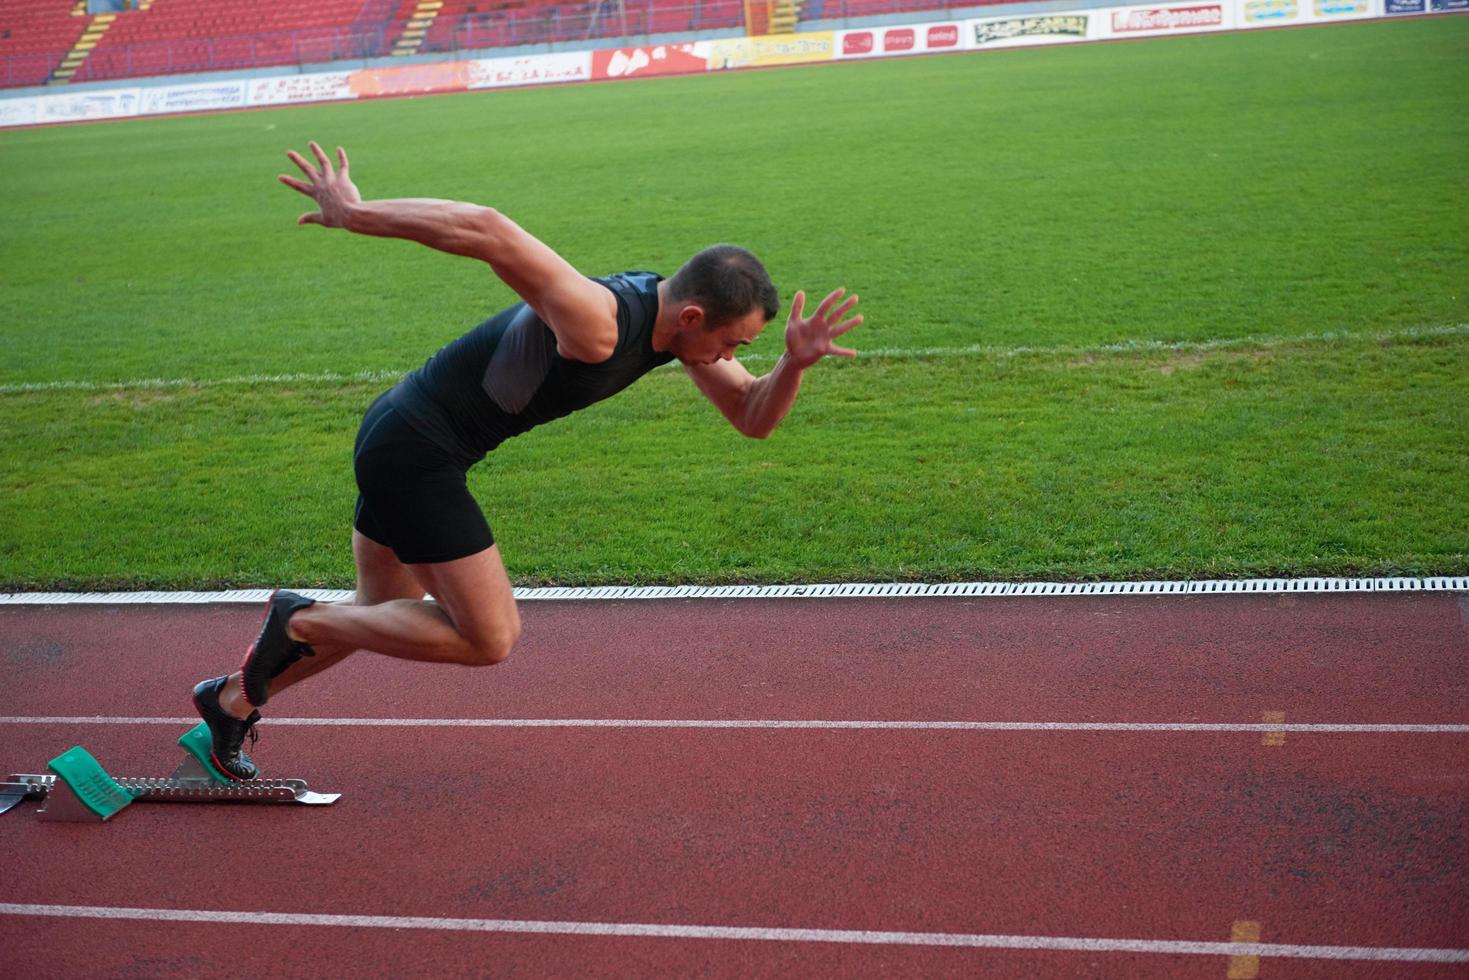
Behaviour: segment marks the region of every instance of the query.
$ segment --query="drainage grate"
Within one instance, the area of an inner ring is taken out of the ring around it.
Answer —
[[[628,586],[517,588],[514,593],[519,600],[604,601],[681,599],[858,598],[1055,596],[1140,596],[1311,593],[1424,592],[1469,592],[1469,575],[1416,578],[1319,578],[1069,583],[889,583],[698,586]],[[270,596],[270,590],[237,590],[221,592],[43,593],[0,594],[0,605],[262,603]],[[353,596],[348,590],[299,590],[304,594],[322,601],[343,601]]]

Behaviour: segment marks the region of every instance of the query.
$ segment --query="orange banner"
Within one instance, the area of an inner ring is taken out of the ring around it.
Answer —
[[[471,64],[466,61],[432,64],[417,64],[400,67],[357,70],[350,75],[349,84],[352,93],[358,97],[419,94],[434,92],[463,91],[469,87]]]

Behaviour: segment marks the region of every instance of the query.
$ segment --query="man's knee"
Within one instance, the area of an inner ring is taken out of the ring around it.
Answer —
[[[484,636],[476,638],[470,645],[470,656],[467,662],[472,666],[490,666],[501,663],[509,657],[521,634],[521,626],[517,616],[514,621],[503,625]]]

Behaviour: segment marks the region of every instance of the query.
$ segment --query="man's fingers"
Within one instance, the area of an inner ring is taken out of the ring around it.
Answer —
[[[791,307],[789,317],[791,321],[799,320],[803,317],[805,296],[804,291],[798,290],[792,299]]]
[[[839,287],[826,296],[814,314],[814,318],[819,319],[825,318],[833,304],[845,293],[845,287]]]
[[[347,155],[343,147],[337,146],[337,152],[340,170],[344,175],[347,173],[349,166]]]
[[[320,165],[322,174],[327,177],[332,176],[334,172],[330,159],[317,142],[312,141],[308,144]]]
[[[829,320],[841,320],[857,305],[859,298],[857,294],[853,294],[842,304],[830,313]]]
[[[856,350],[833,346],[827,352],[831,355],[853,358],[859,355]]]
[[[839,337],[862,323],[864,319],[862,315],[858,315],[830,329],[830,337]]]
[[[310,224],[311,223],[322,224],[322,217],[320,212],[309,212],[298,217],[298,225]]]
[[[312,186],[298,179],[285,175],[278,175],[278,180],[287,186],[309,196],[314,196],[312,193]]]
[[[314,167],[305,160],[300,154],[293,150],[287,150],[287,157],[293,162],[314,182],[320,179],[320,175]]]

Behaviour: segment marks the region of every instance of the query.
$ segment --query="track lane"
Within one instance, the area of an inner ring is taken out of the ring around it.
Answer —
[[[478,670],[406,663],[368,654],[359,657],[273,700],[268,716],[607,718],[737,718],[1218,722],[1259,723],[1265,711],[1284,711],[1288,722],[1376,722],[1469,723],[1469,629],[1458,598],[1447,593],[1372,596],[999,599],[781,600],[523,604],[527,635],[517,653],[499,667]],[[208,607],[0,607],[0,661],[10,682],[0,687],[0,716],[107,715],[173,717],[191,713],[187,692],[198,679],[235,669],[260,620],[254,608]]]
[[[1282,746],[1263,746],[1259,733],[1162,733],[330,728],[265,724],[260,756],[268,770],[348,795],[331,810],[137,805],[105,828],[44,824],[19,811],[0,819],[3,902],[1105,937],[1225,942],[1236,919],[1262,920],[1266,943],[1466,948],[1469,736],[1288,734]],[[528,604],[525,648],[494,671],[435,668],[365,656],[278,701],[283,714],[444,717],[833,718],[951,720],[1260,721],[1263,710],[1285,710],[1287,722],[1465,723],[1465,620],[1454,596],[1161,598]],[[232,664],[230,645],[256,628],[257,611],[232,607],[60,610],[0,609],[0,714],[183,715],[202,662]],[[1037,976],[1222,976],[1218,957],[839,947],[822,944],[421,934],[411,942],[460,972],[549,968],[591,975],[638,972],[722,975],[900,972],[958,976],[986,969]],[[166,774],[178,757],[172,727],[0,725],[0,770],[32,770],[79,740],[118,775]],[[0,936],[38,957],[60,946],[86,963],[175,963],[169,938],[209,935],[210,927],[173,923],[136,926],[0,916]],[[359,965],[395,944],[372,931],[233,925],[228,935],[255,937],[237,955],[267,973],[307,973],[318,950]],[[1269,960],[1270,976],[1452,976],[1457,966]],[[244,848],[261,857],[258,876],[223,893],[206,876]]]
[[[293,775],[347,795],[331,809],[135,805],[106,827],[46,824],[16,813],[7,814],[3,846],[7,902],[529,919],[691,923],[801,928],[1184,939],[1218,936],[1236,919],[1264,921],[1276,941],[1315,945],[1463,947],[1468,930],[1462,898],[1469,852],[1465,799],[1469,737],[1340,736],[1273,748],[1243,734],[1210,741],[1177,735],[691,732],[473,731],[452,738],[303,728],[286,733]],[[115,731],[93,740],[90,749],[114,773],[141,774],[158,751]],[[227,897],[200,870],[242,862],[259,870]],[[54,734],[20,731],[22,747],[41,753]]]
[[[746,943],[418,932],[408,936],[383,930],[157,924],[143,930],[138,923],[30,919],[6,941],[12,963],[52,976],[184,976],[235,975],[356,979],[365,976],[453,975],[618,977],[639,976],[782,978],[797,976],[1025,977],[1029,980],[1094,980],[1098,977],[1125,977],[1140,980],[1220,980],[1229,964],[1225,957],[844,946],[812,943]],[[1287,960],[1264,959],[1261,975],[1276,980],[1454,980],[1464,975],[1461,965]]]

